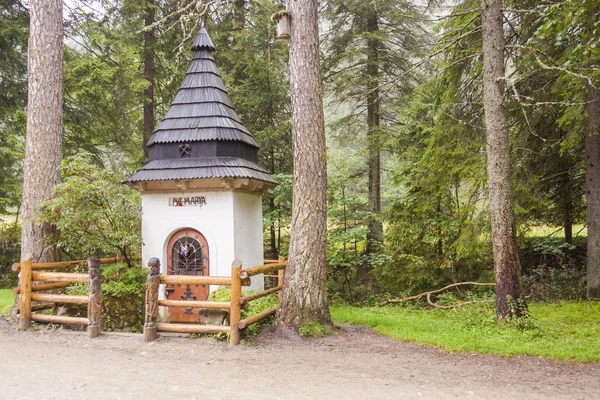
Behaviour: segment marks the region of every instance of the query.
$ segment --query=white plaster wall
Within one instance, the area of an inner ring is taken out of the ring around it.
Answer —
[[[161,273],[166,274],[167,252],[168,241],[175,232],[184,228],[193,228],[205,235],[209,248],[210,276],[231,276],[231,263],[238,257],[245,268],[263,264],[262,205],[262,194],[228,191],[190,191],[159,193],[142,193],[142,259],[145,267],[151,257],[159,257],[161,264]],[[206,205],[199,207],[171,207],[168,202],[174,197],[194,197],[203,195],[206,199]],[[264,286],[263,275],[253,277],[251,289],[260,290]],[[211,292],[217,289],[217,286],[211,286]],[[163,289],[159,294],[163,298]]]
[[[262,219],[262,195],[258,193],[244,192],[234,192],[234,250],[236,257],[242,260],[243,268],[247,268],[264,264],[263,236]],[[252,278],[251,290],[262,290],[264,287],[264,278],[262,274]]]
[[[235,258],[233,238],[233,192],[229,191],[210,192],[146,193],[142,193],[142,259],[145,266],[151,257],[159,257],[161,264],[161,273],[166,274],[167,249],[168,241],[174,233],[183,228],[191,228],[195,229],[204,235],[209,247],[210,276],[231,276],[231,264]],[[201,207],[169,207],[169,200],[174,197],[193,197],[196,196],[205,196],[207,204]],[[211,291],[217,288],[211,287]]]

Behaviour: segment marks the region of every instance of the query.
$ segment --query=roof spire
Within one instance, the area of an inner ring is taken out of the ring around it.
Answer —
[[[216,50],[215,46],[209,36],[207,31],[205,27],[205,19],[203,18],[199,32],[191,47],[191,51],[196,51],[204,49],[212,52]]]

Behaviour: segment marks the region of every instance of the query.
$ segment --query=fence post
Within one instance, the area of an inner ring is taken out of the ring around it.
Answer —
[[[89,323],[87,328],[88,338],[94,338],[100,336],[101,328],[102,303],[101,284],[102,278],[100,268],[100,259],[91,257],[87,259],[88,269],[88,317]]]
[[[143,330],[145,342],[151,342],[156,340],[157,336],[158,300],[158,295],[160,280],[160,262],[158,258],[154,257],[148,261],[148,273],[145,297],[145,321]]]
[[[238,325],[240,318],[241,307],[240,303],[242,282],[241,283],[240,273],[242,269],[242,265],[241,260],[237,259],[232,263],[231,278],[230,314],[230,345],[237,345],[240,341],[240,331]]]
[[[31,305],[32,283],[32,254],[25,254],[22,259],[27,260],[20,263],[20,277],[19,281],[20,293],[19,312],[20,310],[19,325],[19,330],[25,330],[29,328],[31,324]]]

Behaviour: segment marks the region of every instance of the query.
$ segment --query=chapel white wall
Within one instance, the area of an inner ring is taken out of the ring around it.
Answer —
[[[161,273],[166,275],[168,241],[174,233],[183,228],[195,229],[204,235],[209,247],[210,276],[231,276],[231,263],[238,257],[245,268],[263,264],[262,217],[262,196],[258,193],[251,193],[228,190],[229,191],[190,191],[159,193],[142,193],[142,259],[145,267],[151,257],[158,257],[161,263]],[[175,207],[169,206],[169,201],[174,197],[194,197],[201,196],[206,197],[206,206]],[[258,290],[263,289],[263,275],[253,277],[251,289]],[[211,286],[211,292],[217,289],[217,286]]]

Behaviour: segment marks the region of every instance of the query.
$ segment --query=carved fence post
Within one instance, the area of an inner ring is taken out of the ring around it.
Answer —
[[[27,260],[20,263],[20,277],[19,281],[20,295],[19,310],[20,314],[19,321],[19,330],[25,330],[29,328],[31,324],[31,306],[32,284],[32,257],[30,253],[21,258]]]
[[[242,264],[240,260],[236,259],[232,264],[231,277],[231,286],[230,309],[230,345],[237,345],[240,341],[240,331],[238,325],[240,318],[241,307],[240,303],[242,282],[241,283],[240,273],[242,269]]]
[[[102,303],[101,284],[102,278],[100,268],[100,259],[91,257],[87,259],[88,269],[88,316],[89,324],[87,328],[88,338],[94,338],[100,336],[101,328]]]
[[[145,342],[151,342],[156,340],[157,336],[158,300],[158,295],[160,280],[160,262],[158,258],[154,257],[148,261],[148,274],[145,298],[145,321],[143,330]]]

